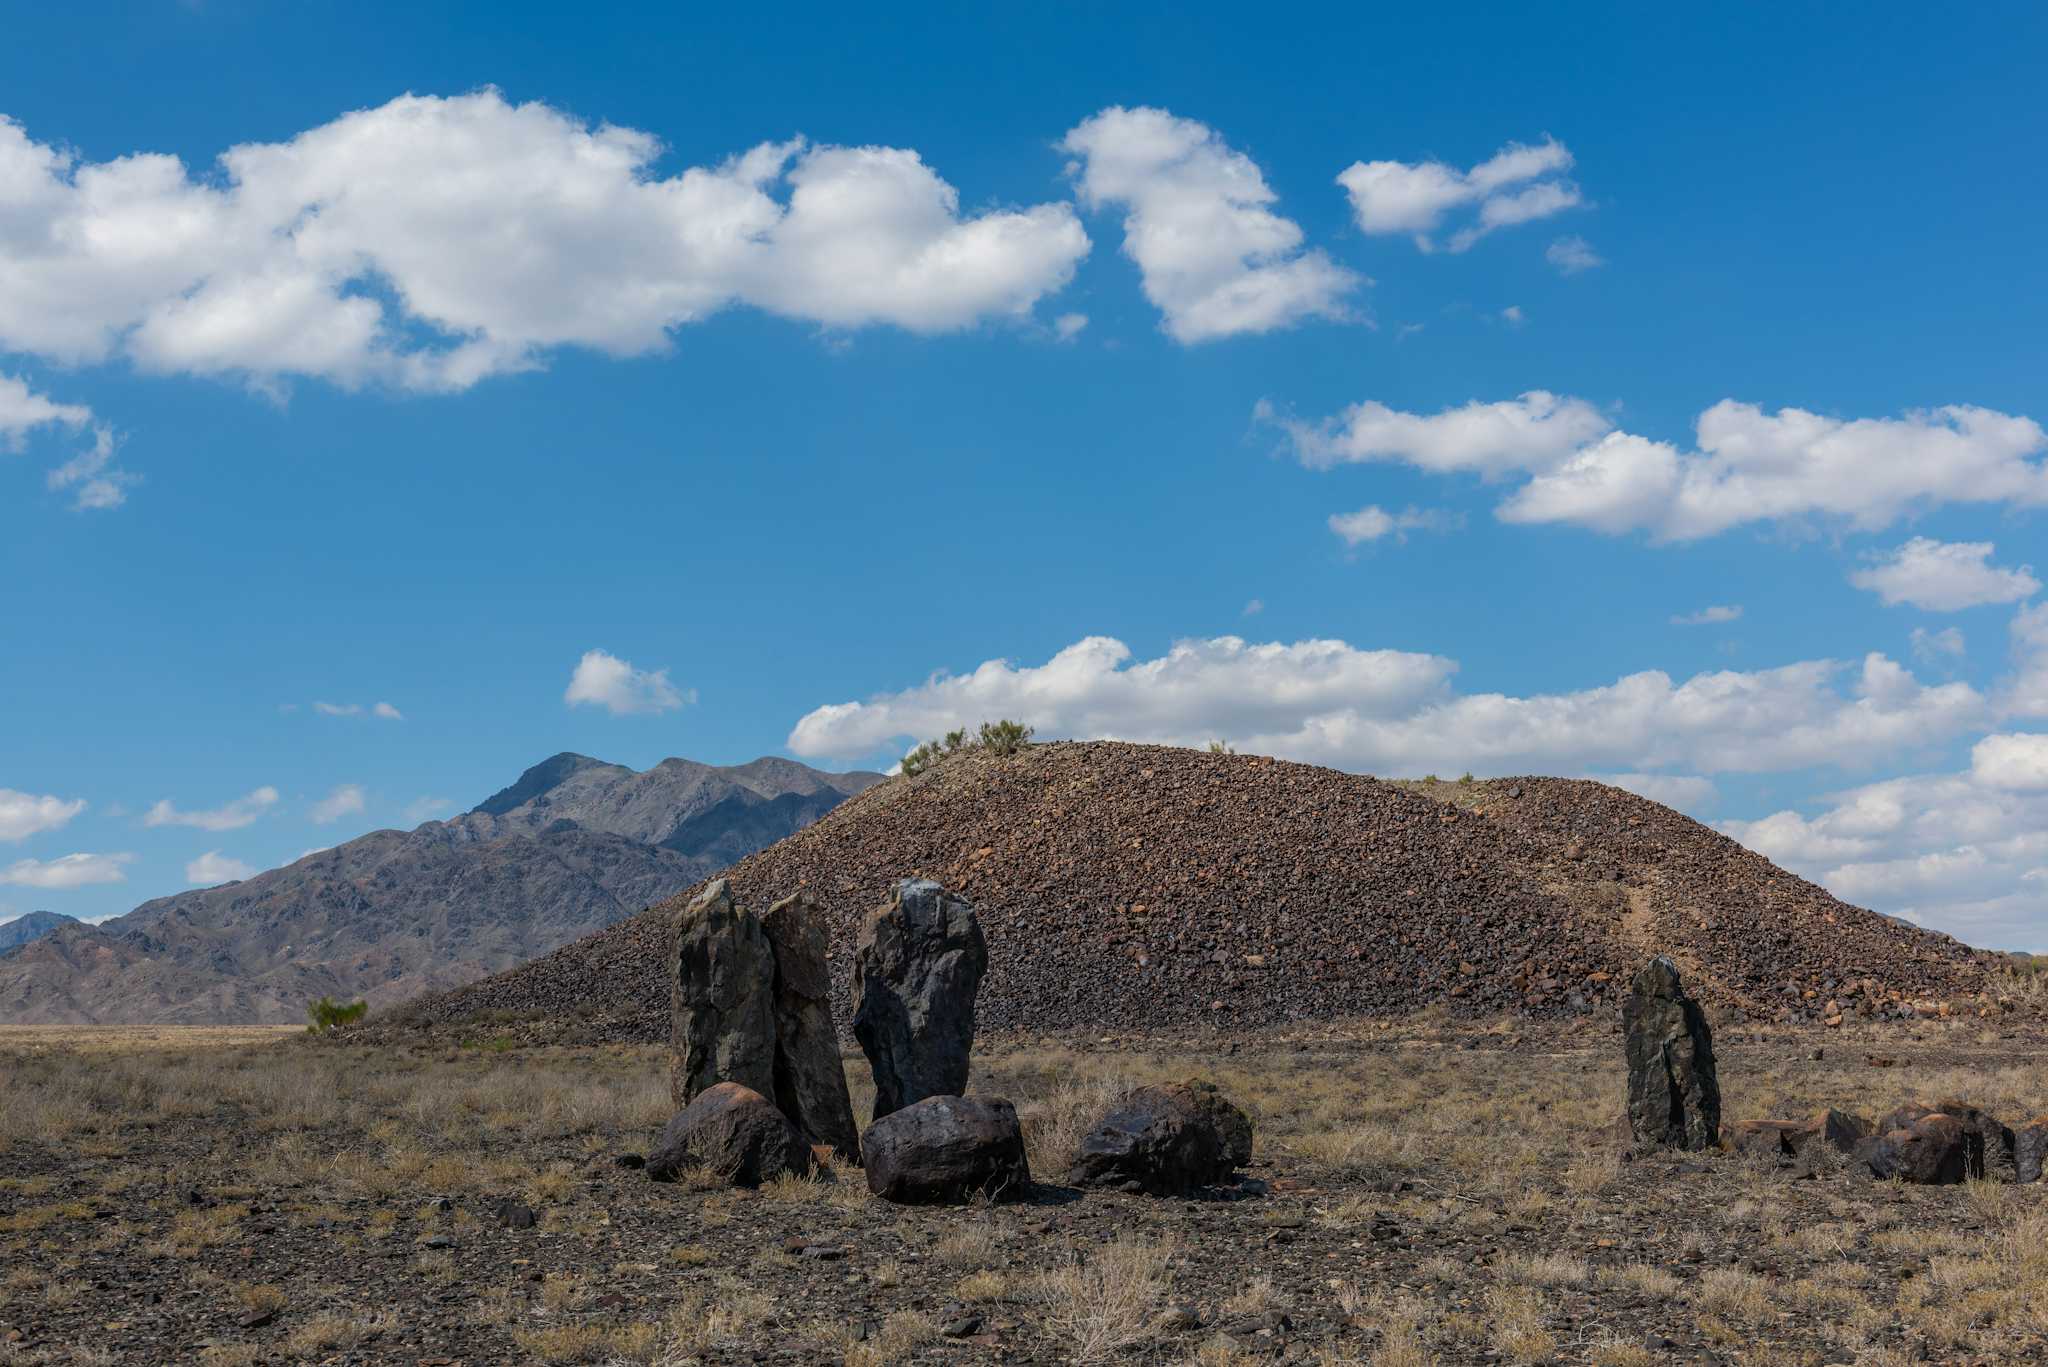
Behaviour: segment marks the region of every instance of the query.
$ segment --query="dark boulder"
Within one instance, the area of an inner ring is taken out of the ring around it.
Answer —
[[[858,1162],[859,1143],[831,1012],[827,934],[816,902],[801,892],[773,905],[761,919],[774,961],[773,1003],[775,1024],[774,1101],[814,1144],[825,1144],[847,1162]]]
[[[1233,1170],[1249,1166],[1253,1151],[1253,1125],[1246,1113],[1226,1098],[1214,1084],[1198,1079],[1191,1079],[1174,1090],[1183,1094],[1188,1103],[1204,1114],[1222,1137],[1225,1155]]]
[[[1911,1185],[1953,1185],[1965,1181],[1968,1170],[1967,1134],[1961,1122],[1949,1115],[1933,1111],[1898,1127],[1873,1135],[1857,1145],[1853,1158],[1879,1180],[1897,1179]]]
[[[967,1087],[976,995],[988,961],[985,940],[971,905],[933,882],[907,879],[865,923],[855,961],[853,1031],[868,1058],[876,1085],[875,1120],[928,1097],[955,1097]]]
[[[759,918],[736,904],[727,880],[717,879],[677,914],[672,928],[668,978],[671,1003],[671,1097],[682,1108],[713,1084],[732,1082],[767,1096],[774,1093],[776,1045],[773,954]]]
[[[1172,1088],[1140,1088],[1101,1117],[1082,1139],[1067,1179],[1070,1184],[1140,1190],[1156,1195],[1182,1195],[1227,1181],[1234,1170],[1250,1159],[1250,1125],[1242,1112],[1206,1085],[1185,1084]]]
[[[760,1093],[736,1083],[722,1082],[703,1090],[669,1122],[646,1161],[646,1174],[655,1181],[674,1181],[686,1168],[705,1167],[737,1186],[754,1186],[787,1173],[806,1175],[813,1169],[813,1152],[806,1137]]]
[[[1957,1120],[1963,1130],[1965,1151],[1965,1174],[1968,1178],[2010,1182],[2018,1180],[2016,1137],[2013,1131],[1979,1108],[1961,1100],[1945,1099],[1931,1105],[1912,1103],[1899,1107],[1879,1122],[1878,1131],[1885,1132],[1909,1128],[1914,1121],[1933,1114],[1945,1114]]]
[[[1658,956],[1636,975],[1623,1013],[1628,1074],[1627,1116],[1633,1140],[1643,1146],[1700,1150],[1716,1148],[1719,1139],[1720,1099],[1711,1033],[1699,1005],[1683,992],[1677,967],[1669,957]]]
[[[1014,1108],[1007,1100],[936,1096],[920,1100],[875,1120],[862,1135],[862,1156],[870,1192],[887,1200],[907,1204],[956,1204],[982,1196],[995,1200],[1018,1199],[1029,1193],[1031,1182],[1020,1126]]]

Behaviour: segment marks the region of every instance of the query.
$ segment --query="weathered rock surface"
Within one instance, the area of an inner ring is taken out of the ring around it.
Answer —
[[[1896,1109],[1877,1123],[1879,1132],[1907,1129],[1917,1120],[1933,1114],[1944,1114],[1954,1118],[1961,1126],[1965,1151],[1965,1177],[2010,1182],[2018,1180],[2015,1133],[1989,1114],[1967,1102],[1955,1099],[1944,1099],[1932,1105],[1913,1103]]]
[[[1081,1141],[1067,1180],[1071,1185],[1116,1187],[1165,1196],[1180,1195],[1227,1181],[1234,1170],[1250,1159],[1249,1119],[1211,1087],[1194,1083],[1171,1088],[1140,1088],[1100,1117]]]
[[[1760,1120],[1739,1122],[1724,1129],[1723,1147],[1735,1152],[1760,1152],[1790,1157],[1800,1155],[1817,1140],[1838,1153],[1851,1153],[1857,1144],[1874,1133],[1875,1127],[1869,1119],[1836,1109],[1829,1109],[1809,1117],[1795,1120]]]
[[[720,1174],[736,1185],[754,1186],[786,1173],[807,1174],[813,1169],[813,1152],[807,1139],[770,1101],[754,1090],[732,1082],[722,1082],[705,1089],[668,1122],[644,1166],[648,1177],[656,1181],[672,1181],[687,1168],[700,1165]]]
[[[1921,998],[1981,991],[1990,959],[1954,941],[1851,906],[1694,820],[1623,790],[1575,779],[1517,778],[1418,789],[1319,767],[1247,756],[1105,742],[1040,744],[1011,759],[963,753],[919,777],[870,788],[806,829],[728,870],[736,895],[757,908],[804,888],[821,900],[836,956],[851,954],[868,913],[908,873],[937,880],[976,904],[992,967],[976,1003],[980,1030],[1231,1029],[1411,1011],[1442,1002],[1461,1015],[1611,1016],[1644,958],[1638,931],[1687,965],[1687,990],[1719,1010],[1820,1021],[1830,1000],[1852,1020],[1899,1019]],[[657,1042],[667,1035],[664,920],[633,920],[530,965],[418,1008],[422,1022],[461,1021],[499,1009],[571,1022],[579,1036]],[[856,1005],[843,967],[835,978],[835,1017],[844,1036]]]
[[[1625,1044],[1628,1067],[1627,1113],[1631,1135],[1641,1145],[1698,1150],[1715,1148],[1719,1141],[1720,1097],[1710,1029],[1697,1003],[1684,993],[1677,967],[1669,957],[1658,956],[1636,974],[1624,1013]]]
[[[2048,1116],[2041,1116],[2024,1124],[2015,1132],[2015,1161],[2016,1181],[2028,1183],[2043,1180],[2044,1161],[2048,1161]]]
[[[687,1105],[700,1093],[720,1082],[736,1083],[766,1096],[776,1092],[775,960],[760,919],[736,902],[727,880],[714,880],[675,915],[669,962],[671,993],[671,1098],[679,1108]]]
[[[800,893],[777,902],[761,919],[774,961],[774,1017],[776,1036],[773,1097],[777,1105],[814,1143],[827,1145],[848,1162],[858,1162],[859,1143],[832,1017],[827,935],[815,902],[808,894]]]
[[[898,884],[890,899],[867,918],[855,959],[853,1031],[870,1061],[876,1087],[875,1120],[928,1097],[956,1096],[966,1089],[975,1023],[975,1001],[989,956],[974,908],[933,881],[909,879]]]
[[[1857,1145],[1853,1155],[1877,1180],[1897,1179],[1912,1185],[1950,1185],[1962,1183],[1968,1175],[1968,1145],[1964,1125],[1952,1116],[1936,1112],[1923,1115],[1904,1126],[1873,1135]]]
[[[983,1195],[996,1200],[1020,1199],[1030,1191],[1031,1180],[1019,1122],[1012,1104],[1003,1099],[932,1095],[876,1119],[862,1135],[862,1156],[870,1192],[893,1202],[911,1204],[963,1202]]]

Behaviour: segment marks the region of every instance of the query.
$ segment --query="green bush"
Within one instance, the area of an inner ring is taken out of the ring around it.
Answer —
[[[1206,749],[1212,754],[1224,755],[1235,754],[1234,749],[1225,741],[1221,739],[1217,739],[1209,741]]]
[[[1033,735],[1033,728],[1005,719],[994,723],[984,722],[979,729],[980,745],[991,753],[1001,756],[1009,756],[1018,753]]]
[[[914,777],[932,767],[945,753],[937,741],[927,741],[905,755],[901,763],[901,772],[908,777]]]
[[[367,1012],[367,1002],[362,1000],[347,1004],[336,1003],[329,997],[324,996],[307,1007],[308,1033],[324,1033],[338,1026],[353,1023],[363,1018]]]
[[[993,723],[982,723],[977,741],[969,742],[965,728],[949,731],[942,740],[928,740],[908,753],[901,762],[901,772],[908,777],[914,777],[930,769],[940,761],[965,749],[978,747],[998,756],[1015,755],[1033,735],[1032,728],[1007,719]]]

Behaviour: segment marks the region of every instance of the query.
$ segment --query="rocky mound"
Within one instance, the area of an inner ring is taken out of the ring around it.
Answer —
[[[975,902],[991,960],[978,1011],[983,1028],[1165,1029],[1405,1012],[1440,1003],[1467,1012],[1611,1012],[1650,951],[1671,953],[1703,999],[1749,1013],[1819,1018],[1828,1010],[1891,1014],[1903,999],[1964,996],[1982,987],[1986,955],[1844,903],[1705,827],[1647,800],[1597,783],[1529,778],[1425,788],[1269,759],[1110,743],[1036,745],[1009,760],[970,751],[915,779],[879,785],[726,872],[738,897],[759,909],[803,887],[820,900],[834,940],[835,1014],[846,1029],[851,951],[861,918],[904,876],[931,877]],[[394,1026],[496,1019],[577,1020],[612,1037],[661,1040],[667,1031],[664,906],[516,969],[409,1007]]]

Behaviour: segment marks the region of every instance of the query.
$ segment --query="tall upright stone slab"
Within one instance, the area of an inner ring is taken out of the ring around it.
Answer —
[[[773,1099],[777,1107],[803,1131],[812,1143],[825,1144],[849,1162],[859,1162],[860,1149],[831,1011],[827,935],[818,906],[808,894],[800,893],[774,904],[761,919],[774,961],[774,1008],[776,1039]]]
[[[929,880],[905,880],[865,923],[855,959],[853,1030],[868,1058],[876,1085],[875,1120],[928,1097],[960,1095],[966,1088],[974,1026],[975,997],[987,963],[986,941],[970,904]]]
[[[1628,1071],[1627,1113],[1631,1134],[1639,1145],[1697,1150],[1713,1149],[1719,1141],[1720,1097],[1710,1029],[1697,1003],[1684,993],[1676,964],[1667,956],[1657,956],[1636,975],[1623,1013]]]
[[[772,949],[758,917],[736,904],[726,879],[715,880],[677,914],[673,927],[669,972],[671,991],[671,1095],[676,1107],[686,1107],[698,1094],[721,1082],[734,1082],[764,1096],[774,1096],[776,1075],[775,969]]]

